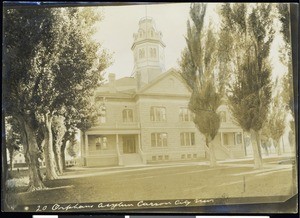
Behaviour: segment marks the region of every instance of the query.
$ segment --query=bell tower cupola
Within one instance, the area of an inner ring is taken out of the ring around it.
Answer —
[[[131,49],[133,51],[134,59],[134,70],[133,68],[134,77],[138,79],[140,84],[146,84],[150,82],[165,71],[165,62],[164,51],[165,45],[162,39],[162,33],[156,30],[155,23],[153,19],[148,17],[144,17],[139,21],[139,25],[138,32],[133,35],[134,40]]]

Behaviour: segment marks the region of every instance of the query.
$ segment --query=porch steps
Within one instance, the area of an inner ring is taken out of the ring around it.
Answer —
[[[139,154],[124,154],[122,155],[123,165],[126,166],[142,165],[143,165],[142,159],[141,158]]]

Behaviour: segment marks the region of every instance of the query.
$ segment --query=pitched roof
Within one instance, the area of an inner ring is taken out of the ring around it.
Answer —
[[[141,93],[145,91],[151,87],[152,87],[160,81],[166,77],[172,74],[174,75],[181,80],[186,87],[191,91],[190,87],[188,87],[186,83],[183,79],[178,71],[173,68],[170,69],[164,73],[160,75],[152,81],[141,88],[138,93]]]
[[[180,79],[186,87],[187,87],[189,91],[190,89],[185,82],[178,71],[173,68],[172,68],[155,78],[154,80],[147,84],[146,83],[142,83],[141,88],[140,90],[137,90],[137,79],[133,77],[125,77],[115,80],[115,91],[111,92],[109,84],[109,82],[97,88],[96,93],[95,91],[96,96],[103,95],[110,97],[116,96],[119,97],[132,97],[136,94],[140,94],[144,92],[155,85],[160,81],[166,77],[172,74],[173,75]]]

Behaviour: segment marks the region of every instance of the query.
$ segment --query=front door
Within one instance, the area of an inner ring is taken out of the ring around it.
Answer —
[[[135,138],[132,136],[125,136],[127,137],[123,137],[123,153],[125,154],[136,153],[136,151]]]

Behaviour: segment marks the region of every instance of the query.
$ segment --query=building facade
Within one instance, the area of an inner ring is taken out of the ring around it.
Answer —
[[[134,58],[134,77],[126,77],[116,80],[114,74],[110,74],[108,83],[98,88],[93,99],[99,110],[99,117],[98,122],[82,135],[82,157],[84,166],[105,166],[159,163],[174,161],[198,161],[205,160],[208,156],[206,150],[204,138],[193,123],[193,115],[188,108],[191,91],[177,70],[171,69],[165,72],[164,65],[164,49],[165,45],[162,41],[162,34],[155,29],[154,21],[149,18],[140,19],[138,32],[134,36],[134,41],[132,47]],[[219,133],[213,141],[218,159],[239,158],[244,156],[243,130],[234,123],[225,103],[219,109],[222,121]]]

